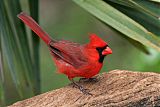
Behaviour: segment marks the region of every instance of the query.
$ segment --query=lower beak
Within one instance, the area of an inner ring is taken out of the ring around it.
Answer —
[[[102,51],[102,55],[105,55],[112,54],[112,50],[108,47],[107,47]]]

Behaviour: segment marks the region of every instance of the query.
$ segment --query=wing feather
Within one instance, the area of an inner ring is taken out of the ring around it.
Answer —
[[[83,51],[82,47],[83,48],[80,44],[68,41],[59,41],[55,43],[55,42],[50,43],[50,48],[51,52],[53,52],[57,57],[58,55],[59,59],[64,61],[70,64],[76,68],[80,67],[86,64],[88,60],[84,55]]]

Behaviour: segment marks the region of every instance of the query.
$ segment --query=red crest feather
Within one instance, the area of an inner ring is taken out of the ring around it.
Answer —
[[[107,43],[96,35],[97,34],[90,34],[90,45],[94,47],[102,47],[107,45]]]

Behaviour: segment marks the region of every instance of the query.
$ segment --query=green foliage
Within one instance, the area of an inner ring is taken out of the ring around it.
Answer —
[[[144,50],[144,46],[143,45],[154,48],[155,49],[158,51],[160,51],[160,38],[156,35],[160,35],[159,31],[160,27],[160,22],[159,18],[160,14],[159,4],[153,3],[152,1],[140,0],[125,0],[127,1],[121,0],[103,0],[105,1],[99,0],[73,0],[73,1],[96,17],[102,21],[106,24],[115,29],[121,33],[131,39],[128,39],[130,42],[132,38],[132,44],[137,44],[134,46],[138,46],[140,49]]]
[[[5,101],[4,88],[4,79],[3,68],[2,61],[3,63],[2,58],[2,54],[1,43],[0,46],[0,106],[4,106],[5,105]]]
[[[12,77],[13,82],[19,97],[21,99],[27,98],[37,94],[40,93],[40,89],[36,88],[40,88],[39,75],[39,66],[34,66],[34,63],[39,61],[38,57],[34,58],[35,54],[38,56],[37,53],[38,53],[37,49],[35,53],[35,51],[31,52],[31,50],[29,47],[29,41],[33,41],[29,40],[26,31],[24,24],[17,18],[17,14],[21,13],[21,8],[19,0],[9,1],[11,0],[1,0],[0,3],[0,10],[1,16],[0,14],[0,19],[1,27],[0,25],[1,33],[0,31],[1,39],[1,50],[0,50],[3,60],[1,60],[1,64],[2,63],[6,62],[6,66],[2,65],[4,69],[1,72],[1,74],[5,72],[9,72],[9,73]],[[38,14],[38,7],[33,7],[35,6],[33,5],[38,5],[38,0],[37,2],[36,0],[37,4],[35,2],[30,2],[30,6],[33,3],[35,3],[31,6],[34,11],[35,8],[35,13],[37,12]],[[5,92],[4,87],[5,87],[2,82],[1,80],[1,86],[0,93]],[[33,39],[35,47],[36,44],[38,48],[39,43],[35,41],[39,41],[38,40],[34,40]],[[38,19],[38,15],[35,15],[36,19]],[[9,68],[9,71],[5,69]],[[8,82],[10,81],[6,81],[6,83]],[[2,81],[2,76],[1,79]],[[14,99],[17,100],[19,99]]]
[[[31,36],[32,41],[32,45],[31,50],[32,48],[32,53],[33,59],[32,57],[33,61],[34,69],[33,77],[35,77],[34,86],[35,86],[34,88],[34,92],[35,94],[39,94],[40,92],[40,71],[39,67],[40,69],[39,64],[39,46],[40,42],[39,44],[40,41],[38,36],[32,31],[32,38]],[[36,22],[38,22],[39,10],[39,1],[37,0],[29,0],[30,11],[30,15],[32,16],[35,21],[36,19]]]

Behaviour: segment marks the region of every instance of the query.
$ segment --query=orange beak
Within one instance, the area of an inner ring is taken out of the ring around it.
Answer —
[[[105,55],[112,54],[112,50],[108,47],[107,47],[102,51],[102,55]]]

